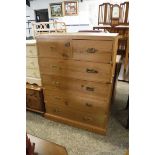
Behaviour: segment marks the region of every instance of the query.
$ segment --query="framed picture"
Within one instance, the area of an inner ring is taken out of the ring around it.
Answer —
[[[50,6],[50,11],[51,17],[62,17],[63,15],[63,7],[62,3],[51,3]]]
[[[64,11],[66,16],[74,15],[78,15],[78,1],[65,1],[64,4]]]

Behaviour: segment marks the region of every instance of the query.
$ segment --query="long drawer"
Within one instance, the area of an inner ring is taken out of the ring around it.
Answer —
[[[39,69],[38,60],[38,58],[34,58],[33,56],[33,58],[27,57],[26,60],[26,68],[31,68],[29,69],[33,68],[31,69],[35,68],[34,69],[36,68]]]
[[[112,62],[112,58],[113,42],[111,41],[106,41],[84,40],[74,40],[72,41],[73,49],[73,59],[79,60],[90,61],[97,62],[110,63]]]
[[[63,40],[59,39],[61,40],[54,40],[43,42],[39,42],[37,43],[38,49],[38,57],[56,58],[67,58],[72,57],[72,51],[71,44],[71,40]]]
[[[61,91],[55,91],[57,90],[50,91],[45,89],[44,91],[44,95],[45,99],[47,105],[58,104],[65,105],[67,107],[71,108],[76,111],[77,110],[85,112],[97,114],[99,112],[103,113],[107,113],[109,109],[109,98],[106,98],[92,97],[91,96],[79,93],[70,91],[64,91],[66,92],[59,90]]]
[[[86,80],[90,81],[103,82],[111,82],[112,78],[112,68],[111,64],[97,63],[87,62],[71,60],[62,60],[46,58],[40,58],[39,61],[40,70],[41,74],[57,75],[65,77],[70,77],[78,79]]]
[[[98,96],[104,98],[109,98],[109,95],[111,91],[112,84],[108,84],[97,82],[93,82],[84,80],[80,80],[72,78],[67,78],[59,76],[51,75],[42,75],[42,82],[44,86],[47,90],[53,90],[51,91],[58,90],[67,91],[65,90],[75,91],[90,95],[91,96]]]
[[[61,117],[66,118],[77,121],[92,125],[104,128],[106,127],[107,119],[107,115],[103,113],[91,114],[87,114],[84,112],[78,111],[78,110],[76,111],[65,107],[65,106],[53,104],[51,105],[47,105],[45,102],[46,109],[46,113]]]

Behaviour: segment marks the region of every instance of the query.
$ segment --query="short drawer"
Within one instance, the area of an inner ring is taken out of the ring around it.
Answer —
[[[71,41],[69,40],[53,40],[51,41],[43,42],[39,42],[37,43],[38,49],[38,57],[56,58],[61,58],[66,59],[72,57],[72,48]]]
[[[100,82],[111,82],[112,78],[112,68],[111,64],[97,63],[87,62],[81,61],[67,60],[61,60],[46,58],[40,58],[39,61],[39,65],[41,74],[56,75],[62,76],[65,77],[69,77],[84,80]]]
[[[37,55],[37,50],[36,45],[27,45],[26,48],[26,56],[31,57],[37,57],[38,53]]]
[[[60,90],[65,92],[67,90],[78,92],[80,92],[84,94],[87,94],[91,96],[98,96],[104,98],[108,98],[111,91],[112,84],[107,84],[99,82],[93,82],[84,80],[80,80],[72,78],[67,78],[59,76],[51,75],[42,75],[42,82],[44,86],[47,90]]]
[[[113,42],[111,41],[103,41],[87,40],[73,40],[72,45],[73,43],[73,59],[79,60],[83,60],[97,62],[112,63],[112,58]]]
[[[31,58],[27,57],[26,60],[26,68],[32,69],[30,68],[34,69],[37,68],[38,70],[39,67],[38,62],[38,58]]]
[[[26,75],[27,77],[40,78],[40,73],[38,69],[30,69],[26,68]]]
[[[107,117],[107,115],[103,114],[104,113],[92,114],[88,114],[84,112],[78,111],[73,111],[73,110],[60,105],[54,104],[50,105],[46,105],[46,104],[45,102],[46,109],[46,113],[47,113],[58,116],[65,118],[66,118],[80,122],[96,126],[104,128],[106,127]]]

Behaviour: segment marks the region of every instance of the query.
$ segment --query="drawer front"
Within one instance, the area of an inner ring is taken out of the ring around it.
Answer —
[[[28,96],[26,98],[26,107],[29,108],[37,110],[41,110],[41,105],[40,101],[36,98]]]
[[[73,40],[73,59],[80,60],[92,61],[97,62],[111,63],[112,62],[112,58],[113,42],[111,41],[102,41],[86,40]]]
[[[37,57],[37,50],[36,45],[27,45],[26,48],[26,56],[31,57]]]
[[[99,98],[92,98],[88,95],[85,95],[78,93],[71,92],[67,91],[65,92],[61,91],[57,91],[51,92],[47,90],[45,90],[44,93],[45,101],[47,105],[52,105],[53,103],[55,104],[59,104],[66,107],[67,108],[69,108],[75,111],[82,111],[87,113],[91,113],[95,114],[100,113],[108,113],[109,105],[109,99],[107,98],[103,99]]]
[[[37,47],[38,45],[38,57],[56,58],[61,58],[66,59],[72,57],[72,49],[71,51],[72,47],[71,42],[70,40],[53,40],[49,42],[38,42]]]
[[[65,77],[70,77],[78,79],[93,81],[100,82],[111,82],[112,78],[111,72],[112,66],[109,64],[97,63],[78,61],[70,60],[64,61],[66,60],[61,60],[46,58],[40,58],[39,61],[39,65],[41,74],[57,75]]]
[[[45,103],[46,108],[46,112],[50,114],[55,115],[66,118],[73,120],[78,121],[83,123],[92,125],[104,128],[106,127],[107,117],[108,116],[102,113],[100,113],[93,115],[95,114],[87,114],[84,112],[76,111],[72,111],[74,110],[65,107],[61,105],[51,104],[53,105],[46,105]]]
[[[44,87],[48,90],[52,90],[64,91],[68,90],[73,91],[80,92],[84,94],[87,94],[91,96],[98,96],[104,98],[109,98],[109,95],[111,91],[111,85],[113,84],[107,84],[96,82],[87,81],[83,80],[80,80],[72,78],[67,78],[59,76],[51,75],[42,75],[42,80]]]
[[[27,77],[40,78],[40,74],[39,70],[35,69],[30,69],[26,68],[26,75]]]
[[[39,99],[40,98],[39,91],[38,91],[31,89],[26,89],[26,95],[30,97],[38,99],[37,98]]]
[[[26,61],[26,68],[31,68],[29,69],[33,68],[32,69],[38,68],[37,69],[39,68],[38,62],[38,58],[28,58],[27,56]]]

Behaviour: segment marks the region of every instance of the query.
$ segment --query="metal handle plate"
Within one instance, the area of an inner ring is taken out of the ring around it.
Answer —
[[[97,50],[98,49],[92,48],[88,48],[87,51],[87,53],[95,53]]]
[[[66,42],[68,43],[65,43],[65,47],[70,47],[70,42]]]
[[[94,69],[88,69],[87,67],[86,72],[89,73],[98,73],[98,71]]]
[[[83,120],[87,121],[91,121],[94,120],[90,117],[86,116],[82,118],[84,119]]]
[[[92,107],[92,104],[88,103],[86,103],[87,108],[88,107]]]
[[[89,91],[94,91],[94,88],[92,87],[86,87],[86,90]]]

